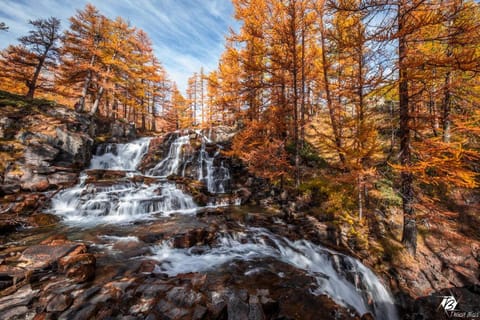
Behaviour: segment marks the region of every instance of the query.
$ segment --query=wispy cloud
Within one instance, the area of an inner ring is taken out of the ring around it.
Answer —
[[[233,9],[231,2],[226,0],[103,0],[101,1],[89,1],[94,5],[105,15],[111,18],[121,16],[127,20],[133,25],[146,31],[152,39],[156,55],[163,64],[172,80],[176,81],[180,89],[185,90],[188,76],[204,67],[206,71],[214,69],[220,56],[229,27],[237,25],[232,17]],[[27,33],[29,29],[28,20],[53,16],[60,18],[64,28],[68,27],[68,18],[76,13],[76,9],[82,9],[88,1],[84,0],[71,1],[53,0],[3,0],[0,12],[0,20],[6,23],[10,27],[9,32],[0,32],[0,48],[4,48],[10,44],[15,43],[17,38]]]

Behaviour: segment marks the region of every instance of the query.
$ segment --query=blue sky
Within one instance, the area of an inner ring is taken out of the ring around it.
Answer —
[[[28,20],[53,16],[61,18],[63,29],[69,26],[68,18],[76,13],[76,9],[83,9],[86,3],[90,2],[99,9],[101,13],[110,18],[121,16],[130,21],[132,25],[140,28],[147,32],[152,40],[156,54],[166,69],[171,79],[175,81],[183,92],[186,88],[187,78],[203,66],[206,71],[215,69],[220,55],[223,51],[226,36],[230,26],[237,26],[233,18],[233,7],[230,0],[103,0],[97,1],[75,0],[2,0],[0,10],[0,20],[6,23],[9,28],[8,32],[0,32],[0,49],[17,42],[17,38],[26,34],[30,28]]]

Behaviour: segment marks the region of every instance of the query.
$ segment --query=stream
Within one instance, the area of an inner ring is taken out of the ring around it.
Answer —
[[[41,230],[25,230],[20,237],[10,239],[21,244],[33,243],[49,235],[63,233],[71,240],[86,243],[97,258],[97,275],[93,284],[98,285],[110,277],[122,279],[147,263],[151,266],[147,273],[165,279],[175,279],[189,274],[206,275],[220,282],[226,278],[235,280],[231,287],[241,287],[252,293],[270,285],[261,281],[273,278],[279,288],[290,283],[314,298],[326,295],[337,304],[360,315],[370,312],[376,319],[398,319],[395,303],[388,289],[372,271],[356,259],[303,239],[289,236],[291,226],[280,218],[271,216],[258,207],[240,206],[236,199],[227,202],[218,200],[231,191],[230,172],[228,166],[216,158],[220,152],[220,147],[212,148],[212,142],[204,135],[197,149],[191,146],[189,135],[177,135],[172,137],[165,157],[154,166],[143,171],[138,169],[143,158],[149,149],[151,138],[142,138],[126,144],[107,144],[99,146],[89,168],[81,173],[78,185],[54,195],[48,212],[61,218],[59,225]],[[193,197],[168,178],[172,175],[187,177],[203,182],[212,198],[206,206],[198,206]],[[223,283],[222,290],[228,290],[229,283]]]

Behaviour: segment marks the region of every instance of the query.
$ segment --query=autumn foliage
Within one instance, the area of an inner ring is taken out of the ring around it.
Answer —
[[[331,195],[327,202],[336,210],[340,222],[365,230],[368,221],[377,218],[370,201],[382,194],[380,186],[391,180],[390,191],[400,200],[404,219],[402,241],[411,254],[416,252],[417,213],[423,201],[419,194],[429,186],[443,191],[446,198],[452,189],[479,187],[480,130],[480,4],[472,0],[370,0],[233,0],[234,16],[241,27],[230,32],[216,70],[200,70],[191,76],[184,96],[169,78],[153,52],[152,44],[146,33],[121,18],[110,19],[101,14],[94,6],[88,5],[71,17],[69,28],[60,36],[58,21],[53,18],[31,22],[34,29],[16,45],[1,51],[2,87],[31,97],[35,94],[49,96],[74,106],[78,111],[133,122],[141,129],[163,131],[191,128],[207,129],[220,124],[235,127],[239,133],[233,139],[229,154],[243,160],[252,173],[282,187],[294,189],[302,196],[310,196],[320,188]],[[38,36],[51,28],[52,38],[39,40]]]

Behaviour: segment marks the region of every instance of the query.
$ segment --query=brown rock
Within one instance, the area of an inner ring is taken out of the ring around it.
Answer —
[[[56,234],[47,238],[40,243],[40,244],[45,245],[49,245],[53,243],[60,243],[56,241],[63,241],[63,243],[69,242],[65,234]]]
[[[204,319],[208,309],[205,307],[200,305],[196,305],[194,311],[192,318],[194,320],[200,320]]]
[[[68,243],[63,244],[38,245],[27,248],[22,254],[19,260],[24,262],[22,266],[31,269],[41,269],[50,267],[61,258],[65,256],[74,250],[79,246],[78,244]]]
[[[81,253],[83,254],[74,255],[62,258],[59,262],[59,264],[62,268],[68,277],[73,279],[79,283],[85,282],[91,280],[95,277],[95,271],[96,259],[93,254],[85,253]]]
[[[176,306],[181,307],[190,308],[194,305],[198,304],[202,299],[202,294],[198,293],[191,290],[187,290],[183,287],[174,287],[167,293],[167,297],[169,301],[173,302]]]
[[[7,265],[0,265],[0,291],[10,287],[15,284],[19,283],[24,279],[25,279],[27,273],[24,269]]]
[[[73,298],[68,294],[60,294],[52,297],[52,298],[48,303],[46,308],[47,312],[60,312],[64,311],[69,308],[73,301]]]
[[[59,187],[64,186],[70,186],[76,183],[77,181],[77,174],[75,173],[70,172],[66,172],[60,171],[62,172],[56,172],[47,176],[47,178],[50,185],[53,186]]]
[[[158,263],[157,261],[151,260],[147,260],[142,262],[138,270],[138,272],[145,273],[152,273]]]
[[[47,318],[47,313],[38,313],[40,314],[36,314],[32,320],[46,320]]]
[[[35,214],[29,217],[29,222],[31,225],[40,227],[54,225],[59,222],[60,219],[56,216],[51,214],[38,213],[40,214]]]

